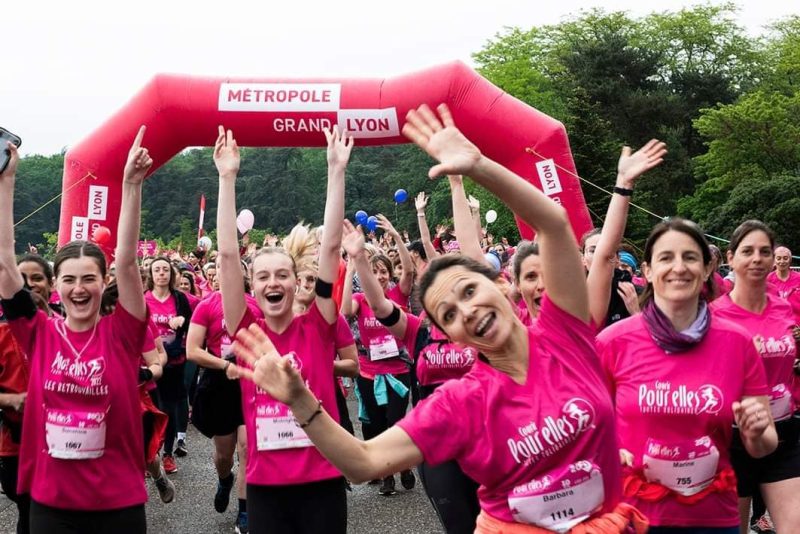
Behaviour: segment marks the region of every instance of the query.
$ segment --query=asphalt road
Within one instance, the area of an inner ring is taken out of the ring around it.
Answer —
[[[186,458],[178,459],[179,471],[170,476],[176,486],[176,500],[170,504],[163,504],[152,481],[148,480],[149,500],[146,506],[148,522],[148,532],[160,534],[200,534],[233,533],[236,514],[235,489],[228,512],[219,515],[213,508],[213,495],[215,490],[216,476],[212,463],[212,442],[196,432],[190,425],[188,441],[189,454]],[[348,493],[348,532],[356,534],[441,534],[443,531],[420,484],[410,491],[403,490],[397,476],[398,494],[387,497],[378,495],[378,486],[362,485],[353,487],[353,491]],[[0,533],[15,533],[16,507],[4,496],[0,496]],[[351,414],[358,413],[352,403],[350,407]],[[356,421],[357,436],[360,429]]]

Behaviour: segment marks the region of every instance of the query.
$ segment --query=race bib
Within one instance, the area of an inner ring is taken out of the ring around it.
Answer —
[[[397,357],[399,354],[399,349],[396,340],[392,335],[372,339],[370,345],[370,361],[377,361]]]
[[[770,393],[770,410],[772,417],[775,421],[778,421],[789,418],[794,412],[794,404],[791,392],[789,390],[784,384],[775,385]]]
[[[689,496],[699,493],[711,484],[716,475],[719,459],[719,451],[707,435],[699,439],[678,444],[665,444],[652,439],[648,440],[643,457],[643,468],[645,477],[648,481],[660,484],[684,496]]]
[[[595,464],[588,461],[580,461],[559,470],[551,472],[540,478],[516,487],[508,497],[508,503],[512,514],[516,522],[534,525],[558,532],[565,532],[587,519],[602,506],[604,499],[604,489],[601,469]]]
[[[231,355],[233,351],[233,343],[228,335],[223,335],[221,342],[220,348],[221,356],[224,359]]]
[[[309,447],[313,445],[304,430],[297,426],[295,419],[288,406],[272,400],[256,404],[256,426],[257,450],[262,451]]]
[[[96,459],[102,456],[104,452],[106,433],[105,412],[87,412],[67,410],[46,409],[46,442],[48,446],[48,454],[54,458],[72,460]]]

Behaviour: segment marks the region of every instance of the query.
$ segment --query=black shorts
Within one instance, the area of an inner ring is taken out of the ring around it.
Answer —
[[[740,498],[752,497],[754,493],[759,492],[759,484],[770,483],[800,477],[800,443],[798,439],[800,432],[800,411],[791,418],[784,421],[776,422],[779,440],[778,448],[772,453],[760,459],[755,459],[748,454],[743,445],[737,429],[734,429],[734,437],[731,449],[731,462],[737,477],[737,491]]]
[[[71,534],[77,532],[84,534],[104,534],[112,532],[122,534],[144,534],[147,530],[145,508],[144,504],[122,509],[102,511],[74,511],[54,508],[32,501],[30,513],[30,534]]]
[[[187,393],[184,381],[184,374],[185,362],[177,364],[171,364],[169,363],[164,367],[162,376],[157,382],[157,387],[160,398],[167,402],[175,402],[183,400],[187,398]]]
[[[247,484],[247,505],[250,534],[292,533],[313,534],[347,534],[347,500],[344,477],[303,484],[275,486],[264,486]]]
[[[192,409],[192,423],[205,437],[224,436],[236,432],[238,427],[244,424],[241,401],[241,389],[239,380],[229,380],[222,370],[202,369]]]

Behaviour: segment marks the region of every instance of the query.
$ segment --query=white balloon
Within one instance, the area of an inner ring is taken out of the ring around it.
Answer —
[[[213,243],[212,242],[211,238],[207,236],[202,236],[198,241],[198,246],[202,247],[203,249],[207,251],[211,249]]]
[[[497,212],[494,210],[488,210],[485,215],[486,222],[490,224],[496,221],[497,217]]]
[[[237,227],[240,233],[240,234],[244,234],[253,228],[254,224],[254,214],[248,209],[243,209],[239,214],[237,218]]]

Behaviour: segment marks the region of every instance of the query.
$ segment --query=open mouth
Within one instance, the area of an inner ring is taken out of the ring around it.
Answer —
[[[72,297],[70,300],[75,307],[80,308],[84,307],[89,304],[90,300],[91,299],[87,296],[83,297]]]
[[[496,320],[496,316],[495,312],[491,312],[485,316],[478,324],[475,331],[475,335],[478,337],[483,337],[489,330],[494,324]]]
[[[284,296],[284,294],[280,292],[270,292],[265,295],[266,300],[271,304],[275,304],[279,303],[283,300]]]

